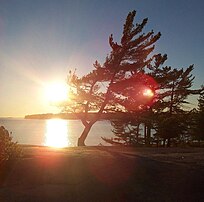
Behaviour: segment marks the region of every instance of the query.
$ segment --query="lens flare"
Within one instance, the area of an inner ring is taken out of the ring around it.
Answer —
[[[114,92],[118,93],[122,100],[121,102],[124,107],[128,110],[135,111],[146,109],[150,107],[156,102],[157,98],[156,90],[157,91],[159,86],[158,85],[154,78],[149,75],[140,73],[134,76],[133,78],[124,80],[123,82],[119,82],[117,86],[116,84],[113,89]]]
[[[150,98],[154,96],[154,92],[150,89],[145,89],[143,93],[143,96],[151,97]]]

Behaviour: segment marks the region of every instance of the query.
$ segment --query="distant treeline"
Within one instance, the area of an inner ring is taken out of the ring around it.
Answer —
[[[53,118],[68,119],[75,120],[83,118],[86,115],[83,113],[63,113],[55,114],[51,113],[47,113],[45,114],[39,114],[27,115],[26,114],[25,119],[55,119]],[[124,119],[130,115],[127,113],[117,112],[119,113],[103,113],[100,117],[101,120],[105,120],[120,119]],[[94,113],[88,113],[87,118],[91,120],[92,119],[98,114]]]

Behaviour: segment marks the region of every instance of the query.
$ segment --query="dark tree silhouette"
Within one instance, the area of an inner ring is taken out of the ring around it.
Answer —
[[[197,95],[203,91],[203,89],[192,90],[192,86],[194,78],[192,74],[193,66],[194,65],[190,65],[186,70],[182,69],[173,69],[170,67],[157,68],[153,69],[152,75],[157,81],[159,85],[159,90],[157,98],[158,100],[153,107],[156,119],[156,129],[159,136],[163,138],[164,146],[167,139],[167,146],[171,146],[170,145],[171,138],[174,138],[185,133],[185,127],[187,127],[187,123],[185,119],[185,115],[187,114],[185,109],[185,105],[190,103],[187,101],[188,95]]]
[[[189,66],[186,70],[182,69],[173,69],[170,67],[161,67],[161,64],[163,64],[168,56],[159,54],[154,56],[154,60],[148,65],[149,71],[146,72],[146,74],[152,76],[149,78],[154,78],[157,82],[156,87],[152,88],[155,92],[156,96],[153,96],[153,101],[149,103],[154,105],[149,105],[147,104],[142,107],[143,108],[142,113],[137,113],[134,120],[124,122],[118,121],[116,125],[114,120],[113,125],[115,129],[113,131],[116,137],[111,139],[103,138],[107,142],[114,144],[123,142],[125,144],[130,144],[130,139],[132,140],[131,144],[136,144],[139,136],[137,126],[142,123],[144,124],[144,139],[143,144],[149,145],[152,140],[151,133],[151,129],[156,129],[155,140],[158,144],[159,139],[162,138],[164,147],[167,139],[167,146],[170,146],[172,138],[177,138],[177,142],[185,142],[185,141],[189,135],[189,126],[192,124],[188,121],[189,117],[189,112],[185,110],[185,105],[188,104],[187,99],[189,95],[198,94],[203,92],[203,88],[196,90],[191,89],[194,78],[192,74],[193,66]],[[133,100],[134,106],[137,108],[138,100],[130,96]],[[133,112],[130,110],[125,106],[128,112]],[[133,129],[130,130],[131,126]]]
[[[193,110],[191,114],[191,119],[193,122],[191,126],[193,138],[199,142],[199,146],[200,144],[200,142],[204,140],[204,93],[202,92],[201,92],[199,97],[198,100],[198,108],[197,110]],[[202,87],[203,89],[203,86]]]
[[[189,95],[195,94],[199,94],[200,90],[193,90],[191,89],[193,82],[194,78],[192,74],[191,73],[193,69],[193,64],[186,69],[185,71],[182,67],[182,69],[173,69],[170,67],[164,67],[160,69],[155,69],[155,71],[152,75],[156,80],[159,84],[159,90],[157,98],[158,98],[157,106],[155,106],[155,109],[162,111],[166,110],[167,111],[171,114],[183,111],[183,105],[188,103],[187,99]]]
[[[113,132],[115,137],[111,138],[108,138],[102,137],[103,140],[108,143],[114,145],[118,145],[135,146],[139,146],[144,144],[144,138],[143,138],[140,130],[141,128],[140,127],[142,123],[142,120],[140,120],[141,115],[139,114],[141,113],[128,113],[128,117],[127,117],[123,119],[119,119],[113,120],[112,119],[111,124],[113,127],[112,133]]]
[[[201,93],[199,98],[198,101],[198,136],[200,140],[204,140],[204,93]]]
[[[120,90],[122,86],[126,89],[132,90],[134,95],[140,94],[141,89],[139,88],[141,79],[141,75],[143,75],[145,67],[149,65],[154,57],[150,55],[154,49],[155,42],[160,38],[161,34],[159,33],[155,35],[153,31],[151,31],[146,34],[141,32],[147,23],[148,19],[146,18],[139,24],[134,25],[133,22],[137,11],[133,11],[128,14],[125,22],[121,39],[120,44],[113,41],[113,34],[109,38],[109,43],[112,50],[106,59],[103,65],[101,65],[96,61],[94,65],[95,69],[88,74],[80,78],[79,78],[74,71],[69,73],[69,79],[70,91],[72,95],[69,102],[64,107],[65,111],[82,112],[80,118],[84,126],[84,130],[78,140],[78,146],[84,146],[87,136],[93,125],[100,117],[102,113],[113,111],[124,111],[124,105],[128,105],[131,106],[131,102],[124,90],[122,94]],[[88,113],[91,111],[97,112],[94,118],[88,119]],[[141,104],[137,105],[139,107],[144,106],[143,100],[140,100]]]

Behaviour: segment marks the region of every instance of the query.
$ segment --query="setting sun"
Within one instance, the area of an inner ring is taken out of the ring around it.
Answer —
[[[65,101],[68,97],[68,88],[66,84],[67,83],[54,82],[56,83],[52,83],[45,86],[45,98],[50,102],[56,102]]]

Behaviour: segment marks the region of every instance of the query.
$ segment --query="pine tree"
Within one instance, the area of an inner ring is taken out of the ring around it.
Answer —
[[[153,70],[151,74],[157,81],[159,85],[157,98],[158,100],[154,106],[153,109],[155,113],[156,124],[156,128],[158,135],[164,139],[164,146],[167,138],[167,146],[170,146],[171,137],[172,138],[178,137],[184,135],[185,131],[188,127],[185,116],[187,114],[185,110],[185,105],[190,103],[187,101],[188,95],[195,95],[203,91],[202,89],[194,90],[192,88],[191,90],[194,78],[191,73],[193,69],[193,64],[186,69],[187,70],[181,69],[173,69],[170,67],[166,67],[151,69]]]
[[[198,109],[193,113],[193,117],[192,117],[194,121],[193,130],[193,135],[195,139],[199,141],[199,145],[200,143],[200,142],[204,140],[204,93],[200,93],[200,95],[198,99]]]
[[[204,128],[204,93],[200,94],[200,96],[198,100],[198,104],[199,118],[200,122],[199,120],[199,125],[200,131],[201,131],[203,135]],[[204,138],[204,134],[203,136],[202,134],[203,138]]]
[[[131,89],[132,82],[136,82],[139,74],[143,74],[146,66],[152,61],[152,57],[150,55],[154,49],[155,42],[160,38],[161,34],[159,33],[155,35],[153,31],[151,31],[146,34],[141,32],[147,23],[148,19],[146,18],[139,24],[134,25],[133,22],[137,11],[133,11],[128,14],[125,22],[121,39],[120,44],[113,41],[113,34],[109,38],[109,43],[112,50],[111,52],[107,57],[103,65],[101,65],[96,61],[94,65],[95,69],[88,74],[80,78],[77,76],[75,72],[70,72],[69,77],[69,84],[71,89],[72,95],[69,102],[63,107],[67,111],[82,112],[80,118],[84,126],[84,130],[78,140],[78,146],[84,146],[87,136],[93,125],[100,117],[103,112],[116,111],[124,111],[122,104],[128,100],[126,95],[120,93],[122,92],[116,88],[125,84],[126,88],[130,87]],[[88,120],[88,113],[91,111],[96,112],[96,116],[90,120]],[[134,94],[138,94],[137,89],[134,88]],[[121,104],[121,97],[123,101]]]
[[[112,120],[111,123],[111,124],[113,128],[112,132],[114,133],[114,137],[112,138],[108,138],[102,137],[103,140],[108,143],[114,145],[136,146],[139,146],[144,144],[144,139],[142,136],[140,127],[142,123],[139,117],[140,117],[137,112],[137,114],[128,114],[128,117],[127,117],[123,119]]]
[[[185,109],[185,105],[188,104],[187,99],[189,95],[196,95],[204,90],[202,88],[197,90],[191,89],[193,82],[194,78],[191,73],[193,69],[193,65],[189,66],[186,70],[182,69],[177,69],[169,67],[160,67],[166,60],[168,56],[159,54],[154,56],[154,60],[152,60],[148,67],[150,71],[146,71],[146,72],[145,77],[154,79],[158,82],[143,82],[145,81],[144,77],[140,76],[142,82],[138,79],[140,86],[145,83],[144,87],[148,88],[153,89],[155,96],[153,96],[151,102],[143,102],[147,104],[142,105],[139,98],[142,91],[138,91],[139,88],[137,88],[137,96],[133,96],[134,90],[126,88],[125,85],[120,86],[119,90],[121,94],[126,95],[128,99],[122,100],[121,105],[123,105],[128,112],[133,112],[133,106],[136,111],[141,107],[143,113],[140,113],[140,119],[144,125],[144,134],[145,144],[149,145],[151,141],[151,129],[154,129],[158,132],[155,134],[157,139],[162,137],[164,146],[167,139],[167,146],[170,146],[172,138],[176,138],[180,143],[186,141],[188,137],[188,132],[190,124],[187,120],[188,120],[189,114]],[[127,127],[130,123],[123,124],[123,137],[129,138],[125,132]],[[114,135],[118,136],[118,131],[116,131]],[[134,136],[133,131],[131,131],[131,135]],[[119,131],[122,132],[122,126]],[[147,77],[148,74],[151,77]],[[116,125],[116,129],[119,127]],[[118,141],[121,140],[117,138]],[[137,136],[137,133],[134,134]]]

